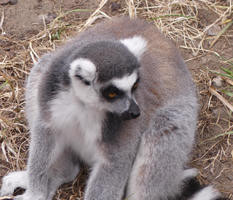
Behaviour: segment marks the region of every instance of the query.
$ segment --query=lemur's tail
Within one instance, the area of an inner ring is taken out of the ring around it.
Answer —
[[[215,189],[211,186],[201,186],[199,182],[196,177],[198,173],[197,169],[193,169],[195,168],[191,169],[184,170],[183,179],[183,186],[182,191],[180,195],[178,195],[174,198],[168,199],[171,200],[229,200],[229,199],[222,197],[221,193]]]

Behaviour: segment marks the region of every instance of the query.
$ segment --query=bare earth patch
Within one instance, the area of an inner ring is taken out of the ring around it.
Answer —
[[[146,19],[157,26],[161,31],[175,42],[180,49],[197,85],[200,104],[200,113],[197,134],[197,142],[190,161],[190,166],[198,168],[200,172],[198,178],[202,184],[212,184],[226,196],[233,200],[233,119],[231,107],[225,104],[233,105],[233,99],[223,92],[233,85],[231,79],[218,77],[213,71],[221,72],[221,67],[233,69],[233,5],[231,0],[221,1],[195,1],[185,0],[181,1],[143,0],[101,0],[65,0],[61,1],[41,0],[19,0],[13,5],[4,0],[0,7],[0,138],[0,179],[8,172],[25,168],[29,143],[29,136],[24,114],[24,84],[33,63],[43,54],[53,50],[78,32],[105,18],[117,15],[129,15],[133,17],[137,16]],[[55,199],[82,199],[87,174],[87,170],[83,170],[73,183],[62,186],[57,193]],[[225,98],[226,102],[222,101],[221,97]],[[215,91],[221,96],[215,95]]]

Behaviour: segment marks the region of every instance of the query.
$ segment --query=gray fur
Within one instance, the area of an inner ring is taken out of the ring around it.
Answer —
[[[31,140],[29,158],[27,167],[28,181],[26,193],[16,198],[18,200],[51,200],[57,188],[63,183],[72,180],[79,171],[79,159],[93,167],[85,192],[84,200],[120,200],[126,197],[133,200],[165,200],[170,196],[176,195],[179,191],[182,183],[183,171],[193,145],[197,116],[198,105],[194,87],[189,73],[181,57],[171,42],[163,37],[153,26],[141,20],[132,20],[122,17],[104,22],[86,31],[59,50],[42,58],[33,68],[30,74],[27,86],[26,99],[26,110],[31,132]],[[125,92],[125,98],[130,100],[106,102],[100,94],[101,88],[111,83],[114,78],[121,78],[136,71],[140,79],[139,85],[135,92],[129,91]],[[92,81],[90,85],[83,85],[82,81],[70,76],[69,71],[71,62],[78,58],[87,58],[96,65],[96,79]],[[124,121],[117,111],[118,107],[125,106],[128,110],[130,101],[137,102],[142,114],[134,119]],[[148,42],[145,52],[139,49],[135,55],[132,51],[132,44],[129,49],[119,41],[133,37],[138,34]],[[15,186],[14,180],[3,178],[3,189],[7,185],[11,186],[9,190],[5,189],[1,191],[2,195],[9,194]],[[90,91],[92,98],[84,100],[80,98],[75,87],[80,87],[79,93]],[[134,56],[140,54],[140,60]]]
[[[131,74],[135,68],[139,68],[139,65],[136,58],[127,49],[123,44],[109,40],[105,41],[100,41],[89,44],[83,48],[75,54],[75,53],[71,56],[71,60],[74,60],[79,57],[83,58],[87,58],[91,60],[96,66],[97,67],[98,79],[97,81],[102,82],[106,82],[110,80],[115,77],[121,77],[126,74]]]
[[[196,109],[196,104],[192,98],[178,98],[177,102],[173,102],[157,110],[148,128],[143,135],[140,143],[140,147],[135,161],[131,176],[129,181],[128,196],[132,195],[132,199],[143,199],[149,200],[160,199],[165,199],[169,196],[171,197],[179,194],[181,186],[184,167],[184,163],[188,162],[188,156],[190,152],[194,139],[195,124],[193,122],[194,113]]]

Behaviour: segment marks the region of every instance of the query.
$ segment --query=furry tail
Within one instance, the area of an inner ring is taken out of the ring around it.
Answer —
[[[230,200],[226,198],[223,198],[219,191],[218,191],[211,186],[201,186],[199,182],[196,177],[198,173],[197,169],[188,169],[184,171],[183,178],[183,186],[181,194],[176,196],[175,198],[169,198],[169,200]]]

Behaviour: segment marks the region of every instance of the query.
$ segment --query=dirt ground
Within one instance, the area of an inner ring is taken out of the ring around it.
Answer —
[[[160,13],[154,18],[155,12],[159,5],[157,0],[137,1],[136,11],[138,16],[155,22],[156,26],[177,44],[197,85],[200,104],[200,113],[197,134],[197,141],[189,165],[200,170],[198,178],[202,184],[212,184],[226,196],[233,200],[233,116],[217,97],[210,94],[209,89],[211,84],[218,92],[229,85],[222,80],[220,86],[214,81],[217,75],[210,70],[220,71],[220,67],[233,67],[233,31],[232,26],[218,38],[212,46],[212,43],[226,23],[222,23],[233,19],[232,13],[227,14],[227,19],[218,20],[219,16],[217,10],[210,6],[217,5],[221,9],[233,8],[229,1],[211,1],[207,4],[203,3],[203,7],[191,10],[191,4],[174,7],[170,14]],[[100,1],[90,0],[83,1],[79,0],[20,0],[16,1],[0,0],[0,113],[0,178],[10,171],[24,169],[28,151],[28,131],[24,116],[24,82],[32,66],[33,60],[45,53],[52,50],[77,32],[84,28],[88,19],[100,5]],[[181,17],[172,13],[181,9],[184,14],[195,10],[196,17],[194,21],[187,24],[187,29],[195,25],[197,30],[205,30],[209,25],[214,24],[203,36],[203,41],[197,37],[191,41],[181,36],[176,36],[174,30],[179,30],[179,24],[174,28],[163,24],[163,17]],[[73,183],[64,185],[57,193],[55,199],[81,199],[85,185],[86,170],[82,171]],[[109,0],[100,11],[101,16],[128,15],[129,1]],[[200,51],[196,48],[198,43],[202,46]],[[232,98],[226,98],[232,104]],[[186,44],[190,42],[191,46]]]

